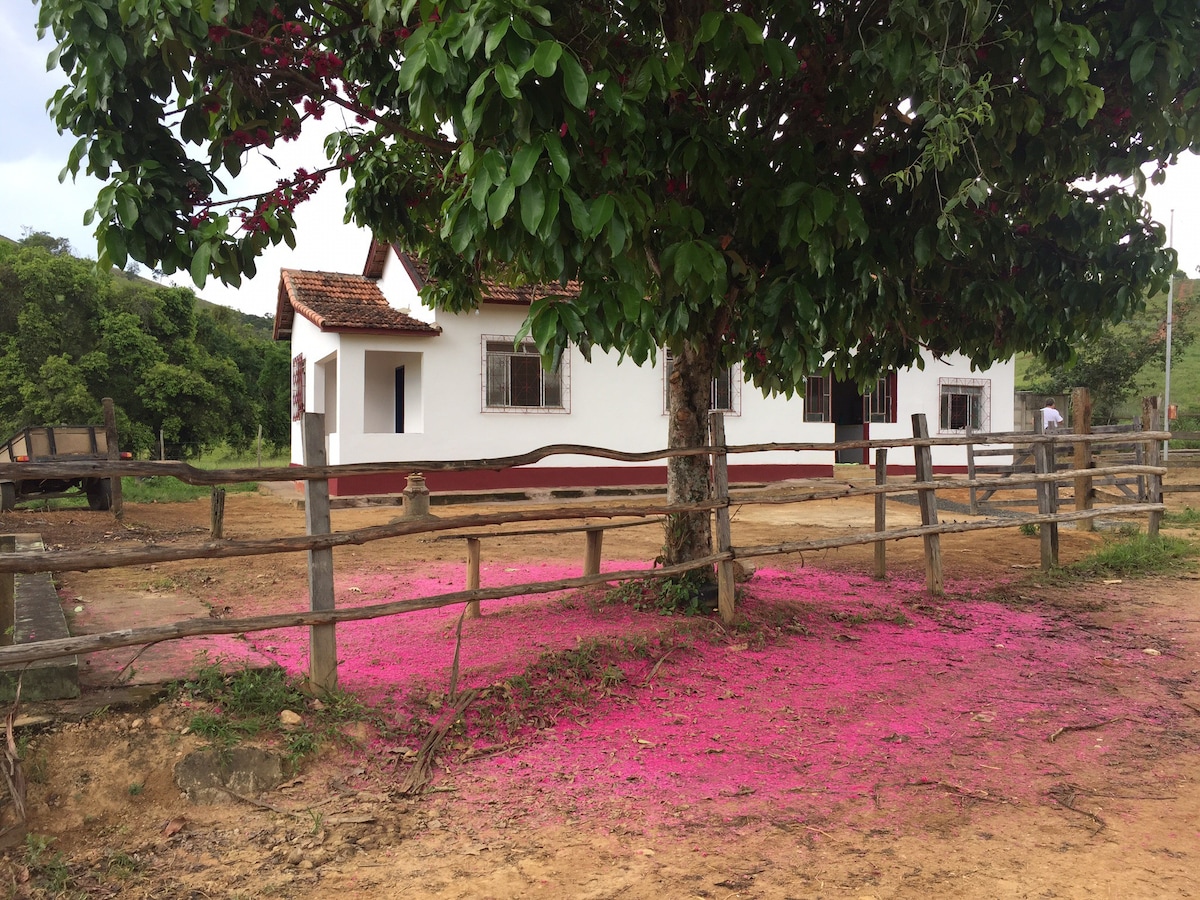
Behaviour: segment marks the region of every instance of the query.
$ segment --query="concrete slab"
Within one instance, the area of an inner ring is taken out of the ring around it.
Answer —
[[[22,574],[13,575],[13,587],[15,611],[12,644],[25,644],[69,636],[66,619],[50,573]],[[71,656],[0,670],[0,702],[10,701],[15,697],[18,680],[21,684],[22,699],[31,701],[76,698],[80,693],[77,658]],[[45,550],[40,534],[15,534],[10,545],[18,552]]]

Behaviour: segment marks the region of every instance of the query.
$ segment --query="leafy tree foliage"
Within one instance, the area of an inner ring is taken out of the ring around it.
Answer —
[[[1147,163],[1160,167],[1200,140],[1200,12],[1194,0],[852,0],[841,3],[733,0],[403,0],[42,0],[41,26],[59,42],[53,58],[72,80],[51,105],[58,125],[80,136],[66,167],[105,178],[94,212],[102,258],[121,266],[128,255],[155,267],[238,281],[266,245],[293,240],[293,211],[331,171],[351,179],[350,217],[424,254],[436,279],[426,299],[456,310],[476,304],[482,277],[582,285],[579,298],[550,297],[532,307],[527,327],[550,361],[567,345],[611,347],[641,362],[665,345],[674,356],[668,436],[673,446],[702,444],[713,368],[737,362],[763,390],[790,392],[821,366],[868,384],[882,371],[959,349],[980,366],[1026,349],[1063,362],[1074,343],[1135,312],[1147,292],[1162,290],[1175,261],[1138,195]],[[237,197],[224,188],[248,154],[292,139],[330,110],[354,121],[327,141],[328,163],[285,175],[278,184]],[[668,561],[694,557],[710,546],[703,516],[668,527]],[[696,500],[708,491],[702,464],[672,463],[670,497]]]
[[[1034,361],[1025,378],[1030,389],[1045,393],[1065,393],[1077,386],[1087,386],[1092,398],[1093,418],[1100,423],[1115,423],[1120,409],[1141,390],[1140,378],[1150,366],[1160,372],[1165,361],[1167,337],[1163,318],[1142,313],[1116,325],[1107,325],[1100,333],[1077,347],[1074,357],[1063,364],[1048,364],[1044,360]],[[1173,358],[1177,360],[1196,337],[1189,323],[1189,309],[1193,300],[1178,299],[1174,307],[1174,321],[1171,339]]]
[[[200,308],[190,290],[162,287],[119,273],[99,273],[93,263],[73,257],[65,243],[34,232],[14,247],[0,246],[0,429],[6,434],[26,425],[100,422],[100,397],[111,396],[115,401],[122,447],[144,453],[156,447],[160,430],[177,456],[224,440],[236,447],[247,447],[263,422],[266,439],[285,446],[289,433],[287,417],[287,370],[265,365],[282,351],[238,322],[231,310]]]

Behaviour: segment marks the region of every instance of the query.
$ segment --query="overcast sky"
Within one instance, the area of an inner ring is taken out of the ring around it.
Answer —
[[[52,45],[36,40],[37,6],[28,0],[1,0],[0,17],[0,84],[7,86],[0,94],[0,235],[18,239],[26,228],[68,239],[78,255],[95,258],[96,250],[92,229],[81,224],[84,213],[92,204],[100,183],[85,177],[59,184],[58,177],[75,139],[59,135],[45,111],[45,102],[63,82],[60,72],[48,73],[44,64]],[[363,267],[370,239],[369,233],[343,224],[344,195],[339,181],[329,180],[314,199],[297,209],[298,243],[294,251],[283,245],[270,251],[259,261],[257,276],[235,291],[213,282],[197,291],[203,298],[258,315],[273,315],[280,268],[285,267],[358,273]],[[1151,187],[1147,196],[1157,218],[1166,226],[1174,210],[1174,245],[1179,252],[1181,269],[1190,277],[1200,273],[1200,158],[1190,155],[1173,168],[1164,187]],[[264,186],[301,165],[314,168],[324,162],[319,146],[314,151],[295,144],[283,144],[272,151],[283,171],[247,168]]]

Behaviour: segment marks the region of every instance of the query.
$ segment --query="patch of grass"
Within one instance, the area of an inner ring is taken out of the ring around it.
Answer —
[[[54,897],[67,896],[73,885],[73,877],[62,852],[49,850],[55,838],[31,832],[26,834],[24,850],[26,866],[28,867],[33,885],[45,895]]]
[[[1031,536],[1035,537],[1040,534],[1039,525],[1035,523],[1026,522],[1019,525],[1019,533],[1025,536]]]
[[[1197,555],[1198,548],[1187,540],[1161,535],[1154,537],[1142,534],[1135,534],[1110,541],[1090,556],[1064,567],[1062,571],[1066,574],[1085,578],[1108,577],[1133,577],[1173,573],[1190,570],[1193,566],[1192,558]]]
[[[128,790],[129,795],[133,797],[141,795],[144,791],[144,783],[140,782],[134,782],[129,785]]]
[[[663,615],[679,614],[689,616],[711,613],[716,609],[716,585],[700,571],[686,573],[678,577],[637,579],[623,583],[605,594],[605,600],[610,603],[628,605],[636,610],[657,612]]]
[[[1163,524],[1170,525],[1200,525],[1200,511],[1189,506],[1180,512],[1168,513],[1163,516]]]
[[[142,478],[122,478],[122,491],[124,502],[135,503],[164,503],[189,502],[202,498],[208,498],[211,494],[212,488],[208,486],[189,485],[170,476],[153,476]],[[224,485],[227,494],[244,493],[257,491],[257,482],[245,483]]]
[[[324,741],[341,739],[339,725],[352,721],[362,721],[372,718],[370,711],[354,696],[338,691],[316,700],[303,691],[303,681],[288,675],[279,665],[256,669],[243,669],[226,673],[218,660],[213,663],[202,653],[193,674],[173,687],[175,696],[206,702],[208,708],[196,711],[189,723],[190,730],[219,747],[229,748],[252,736],[265,736],[285,746],[289,763],[294,767],[319,748]],[[279,716],[286,709],[305,717],[305,728],[289,731],[281,728]]]

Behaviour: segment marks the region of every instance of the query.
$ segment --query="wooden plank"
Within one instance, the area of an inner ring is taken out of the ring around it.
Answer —
[[[1157,397],[1145,397],[1143,401],[1142,426],[1146,432],[1155,432],[1159,429],[1160,417]],[[1148,476],[1146,482],[1146,500],[1152,504],[1162,503],[1162,476]],[[1159,440],[1151,440],[1146,443],[1145,462],[1149,465],[1158,465],[1161,460],[1162,444]],[[1151,512],[1148,519],[1147,534],[1153,537],[1159,534],[1162,517],[1162,512]]]
[[[309,685],[318,692],[329,692],[337,688],[337,675],[336,626],[332,624],[310,625]],[[335,607],[332,548],[321,548],[308,551],[308,565],[310,610],[314,612],[333,611]],[[305,487],[305,513],[307,534],[312,536],[331,533],[330,503],[328,481],[319,479],[309,479]],[[319,466],[326,465],[325,429],[324,414],[305,413],[301,422],[305,464]]]
[[[928,592],[940,596],[944,591],[940,539],[938,533],[930,533],[923,536]],[[933,481],[931,448],[927,445],[914,447],[916,479],[921,482],[929,483]],[[938,525],[936,499],[936,492],[932,489],[920,489],[918,494],[923,526]],[[912,421],[914,438],[929,438],[925,414],[913,414]]]
[[[1057,525],[1045,522],[1039,527],[1040,545],[1040,563],[1043,571],[1048,571],[1057,564]],[[1044,516],[1054,513],[1053,496],[1049,482],[1043,481],[1036,486],[1038,513]],[[1035,444],[1033,451],[1038,475],[1048,474],[1050,469],[1049,444]],[[1044,426],[1043,419],[1039,415],[1035,420],[1035,429],[1038,434],[1042,433]]]
[[[459,540],[473,538],[514,537],[535,535],[564,534],[578,532],[587,532],[597,527],[601,527],[605,530],[660,524],[666,521],[664,517],[654,517],[631,522],[605,523],[601,526],[594,524],[538,529],[515,529],[511,530],[441,535],[433,539],[437,541]]]
[[[887,574],[886,561],[886,542],[881,540],[876,542],[874,546],[874,578],[879,579],[885,579]],[[877,493],[874,502],[875,507],[874,526],[876,532],[886,531],[886,493]],[[887,449],[881,448],[876,451],[876,459],[875,482],[877,486],[883,486],[887,484]]]
[[[968,479],[972,481],[976,480],[978,474],[975,461],[976,451],[975,445],[969,443],[966,448],[967,454],[967,471]],[[978,489],[974,487],[969,489],[969,510],[972,515],[978,515],[979,503]],[[970,428],[967,433],[970,434]]]
[[[594,575],[600,572],[604,526],[594,526],[585,531],[585,550],[583,570],[583,575]]]
[[[712,459],[713,499],[723,504],[715,510],[717,551],[720,555],[728,552],[731,545],[731,527],[729,509],[729,485],[723,412],[712,411],[709,417],[710,442],[715,449]],[[735,615],[735,582],[732,558],[717,563],[718,609],[720,617],[725,624],[731,623]]]
[[[474,591],[480,589],[481,542],[479,538],[467,538],[467,572],[466,587],[468,591]],[[481,608],[478,600],[468,601],[464,616],[468,619],[475,619],[481,617]]]
[[[116,421],[114,401],[110,398],[102,398],[103,419],[106,436],[106,456],[109,461],[120,461],[118,430]],[[111,502],[110,509],[114,517],[120,520],[123,516],[123,489],[121,477],[119,475],[110,477]]]
[[[223,540],[223,528],[226,494],[225,488],[215,487],[211,489],[210,504],[210,537],[214,540]]]
[[[1077,434],[1091,434],[1093,407],[1089,389],[1085,387],[1073,388],[1071,402],[1071,419],[1072,431]],[[1074,482],[1074,505],[1077,510],[1085,510],[1093,507],[1093,480],[1089,477],[1077,477]],[[1072,467],[1077,470],[1093,468],[1093,457],[1091,444],[1081,442],[1075,444],[1073,450]],[[1095,523],[1090,519],[1079,520],[1077,527],[1080,531],[1092,531]]]

